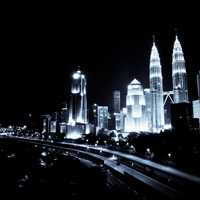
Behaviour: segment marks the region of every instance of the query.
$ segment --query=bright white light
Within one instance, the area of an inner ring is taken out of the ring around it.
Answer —
[[[122,111],[125,116],[127,113],[127,108],[123,108],[123,110]]]
[[[150,152],[150,148],[147,148],[146,150],[149,154]]]
[[[46,152],[42,152],[41,155],[45,157],[46,155],[47,157],[47,153]]]
[[[100,153],[102,153],[102,146],[100,149]]]
[[[69,133],[68,133],[66,138],[69,139],[77,139],[81,138],[81,133],[77,131],[73,131]]]
[[[117,158],[114,154],[113,156],[108,159],[110,160],[114,160],[112,161],[117,160]]]
[[[178,72],[178,74],[181,73],[179,74],[186,73],[186,69],[185,68],[181,68],[179,69],[173,69],[172,74],[173,75],[177,74]]]
[[[68,124],[72,126],[75,126],[75,121],[72,119],[71,119]]]
[[[76,73],[73,74],[73,79],[79,79],[80,78],[80,74],[76,72]]]
[[[171,158],[171,153],[168,153],[168,157]]]
[[[47,165],[46,162],[44,162],[41,158],[40,161],[40,165],[45,167]]]
[[[88,134],[92,131],[89,129],[91,129],[89,124],[86,124],[86,129],[85,133]]]
[[[168,130],[172,128],[171,124],[165,124],[164,127],[165,130]]]
[[[27,127],[25,124],[22,128],[22,129],[26,129]]]
[[[155,45],[155,42],[152,47],[150,59],[152,60],[156,60],[159,61],[160,59],[157,48]]]

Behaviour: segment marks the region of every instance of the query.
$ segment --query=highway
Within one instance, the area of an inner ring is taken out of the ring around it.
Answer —
[[[34,145],[42,146],[46,148],[56,149],[56,151],[64,151],[69,153],[73,156],[84,160],[84,163],[94,163],[104,167],[112,175],[108,176],[111,183],[118,183],[118,187],[123,188],[122,191],[128,190],[124,193],[134,195],[138,198],[145,189],[146,193],[145,194],[150,197],[158,197],[164,199],[187,199],[193,194],[199,194],[200,182],[200,178],[195,176],[184,173],[173,168],[161,165],[148,160],[137,157],[133,155],[125,154],[120,152],[112,151],[102,147],[94,146],[90,146],[81,144],[67,143],[64,142],[60,143],[48,142],[34,139],[18,138],[8,138],[20,142],[28,143]],[[120,187],[120,182],[123,183]]]

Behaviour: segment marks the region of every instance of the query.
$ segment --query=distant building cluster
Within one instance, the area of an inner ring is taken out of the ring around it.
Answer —
[[[173,48],[172,57],[172,84],[173,86],[172,91],[163,91],[163,81],[162,68],[158,51],[154,40],[150,55],[149,76],[149,88],[143,89],[142,85],[138,80],[134,79],[127,87],[126,103],[126,107],[122,108],[119,113],[115,113],[116,130],[121,130],[125,132],[142,132],[159,133],[164,130],[171,128],[172,124],[174,129],[178,125],[170,120],[176,120],[172,115],[178,118],[183,119],[190,119],[187,124],[189,123],[191,127],[198,127],[199,123],[194,118],[200,119],[200,106],[199,99],[193,102],[193,110],[188,98],[188,93],[187,76],[183,51],[180,42],[177,36],[176,37]],[[200,75],[198,73],[197,78],[198,91],[199,89],[199,79]],[[171,110],[167,109],[167,104],[174,104],[168,107],[172,108]],[[186,114],[181,113],[179,110],[183,111]],[[184,122],[180,120],[179,123]]]
[[[197,79],[198,99],[190,103],[188,96],[188,92],[187,75],[184,56],[182,48],[177,36],[176,37],[173,48],[172,57],[172,83],[173,87],[171,91],[163,91],[163,79],[161,62],[158,50],[154,40],[151,51],[149,69],[149,88],[143,88],[142,84],[137,79],[133,79],[127,86],[126,101],[126,106],[121,108],[121,96],[119,90],[114,90],[112,95],[113,101],[111,113],[108,106],[93,104],[92,109],[92,120],[89,121],[88,114],[87,98],[86,77],[79,69],[72,74],[71,89],[71,99],[68,107],[66,106],[62,108],[61,112],[50,115],[43,116],[43,132],[50,132],[55,133],[58,131],[64,134],[66,138],[74,139],[79,138],[84,134],[90,133],[91,131],[96,132],[101,129],[112,129],[121,132],[129,133],[132,132],[140,132],[159,133],[166,129],[172,128],[178,130],[183,122],[187,129],[194,128],[194,127],[199,128],[200,114],[200,72],[198,72]],[[170,103],[171,112],[165,108],[167,103]]]

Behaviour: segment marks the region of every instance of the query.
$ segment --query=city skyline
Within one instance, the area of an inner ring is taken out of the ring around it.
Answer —
[[[4,74],[8,73],[9,68],[3,71],[1,81],[1,90],[5,93],[4,97],[1,101],[2,119],[13,116],[15,117],[15,113],[23,113],[32,112],[38,114],[58,110],[63,101],[69,102],[70,80],[70,76],[75,67],[80,64],[82,70],[86,74],[88,81],[88,106],[94,103],[111,106],[112,102],[112,90],[120,90],[122,96],[121,99],[122,105],[125,105],[126,86],[134,77],[140,80],[144,88],[149,87],[148,80],[148,72],[149,58],[152,41],[152,34],[156,34],[156,42],[161,59],[162,68],[166,78],[163,81],[164,91],[172,88],[171,73],[172,66],[171,63],[172,59],[171,54],[175,37],[174,25],[162,25],[148,29],[149,27],[137,30],[132,36],[130,32],[124,37],[125,34],[118,38],[106,38],[101,45],[102,39],[93,41],[94,37],[90,38],[88,36],[85,42],[80,38],[76,40],[74,46],[72,41],[67,50],[59,49],[60,57],[58,53],[53,56],[53,60],[44,62],[44,58],[52,56],[52,52],[47,56],[47,51],[41,63],[36,61],[40,58],[35,56],[35,60],[26,58],[21,68],[16,69],[9,74],[11,78],[10,82],[5,84],[4,79]],[[195,36],[198,32],[194,33],[194,37],[192,37],[192,31],[186,26],[178,25],[178,36],[183,48],[188,76],[189,94],[190,100],[196,99],[197,95],[196,83],[194,80],[196,76],[199,64],[197,49],[198,40]],[[20,61],[18,59],[11,62],[12,66]],[[29,69],[24,69],[25,62],[28,62]],[[18,96],[13,103],[12,97],[16,95]],[[54,47],[59,47],[59,45],[54,45]],[[74,49],[77,45],[77,51]],[[76,39],[73,36],[73,41]],[[95,35],[99,36],[100,33]]]
[[[70,199],[145,199],[191,199],[199,196],[200,180],[200,61],[199,55],[200,36],[198,8],[195,4],[170,2],[160,4],[151,2],[146,2],[139,6],[133,1],[131,5],[115,2],[110,5],[101,3],[87,5],[85,1],[73,7],[69,4],[58,8],[55,3],[34,4],[16,2],[2,7],[1,33],[0,46],[1,50],[0,61],[0,140],[1,144],[0,159],[0,184],[2,192],[1,196],[18,198],[39,197],[50,199],[54,196]]]

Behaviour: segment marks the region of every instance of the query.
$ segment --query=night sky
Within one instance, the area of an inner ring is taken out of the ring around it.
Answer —
[[[42,113],[55,111],[59,109],[64,101],[69,101],[70,81],[70,77],[73,70],[77,65],[81,65],[81,70],[85,72],[87,79],[88,104],[97,103],[101,105],[111,105],[112,95],[112,89],[120,89],[122,93],[122,105],[125,105],[126,85],[136,77],[142,83],[144,88],[148,87],[149,65],[150,52],[152,44],[152,35],[156,34],[156,43],[160,54],[164,80],[164,90],[169,90],[172,88],[171,81],[171,66],[172,48],[175,36],[174,28],[178,28],[178,35],[182,45],[186,61],[186,66],[188,74],[190,99],[194,99],[197,97],[196,86],[196,74],[200,66],[199,55],[199,49],[200,33],[198,29],[199,23],[195,11],[189,15],[184,9],[179,12],[174,9],[166,12],[151,10],[147,12],[143,10],[138,11],[137,8],[117,10],[108,8],[106,12],[100,9],[86,10],[75,10],[73,13],[68,6],[65,10],[60,11],[51,9],[28,10],[21,12],[10,10],[3,15],[1,29],[2,34],[1,38],[0,87],[1,94],[0,103],[0,119],[3,121],[16,119],[25,113],[31,113],[38,115]]]

